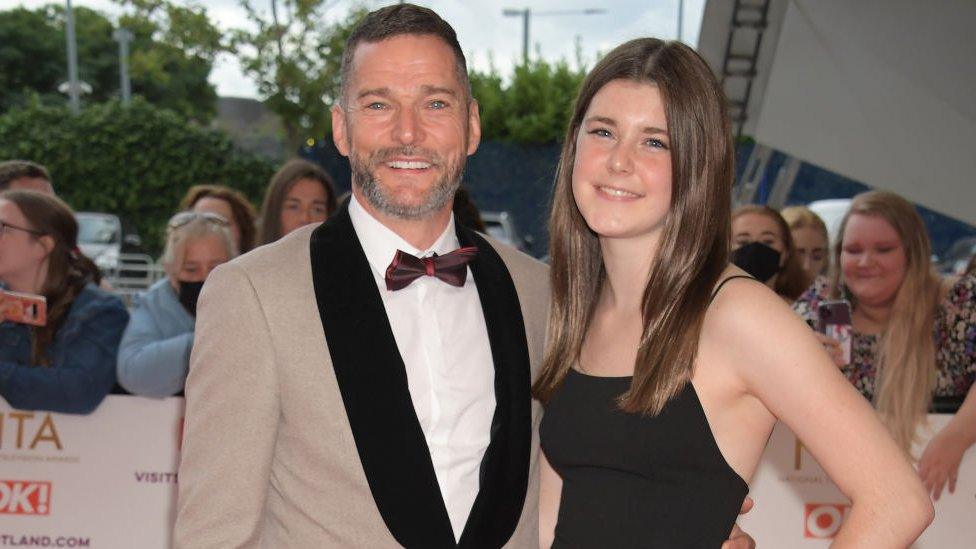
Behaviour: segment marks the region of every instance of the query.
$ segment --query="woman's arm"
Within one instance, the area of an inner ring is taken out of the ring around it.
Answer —
[[[834,541],[835,547],[907,547],[918,537],[932,519],[932,505],[905,454],[898,448],[868,403],[839,372],[806,325],[771,292],[759,285],[746,281],[734,281],[716,300],[710,313],[720,329],[715,332],[731,366],[747,392],[757,397],[770,412],[783,422],[797,435],[852,504],[851,512]]]
[[[120,344],[118,359],[118,377],[120,385],[133,394],[155,397],[165,397],[173,395],[183,390],[194,338],[192,331],[167,338],[146,305],[133,311],[131,319]]]
[[[539,515],[540,548],[550,548],[554,540],[554,531],[557,521],[562,489],[562,480],[549,463],[543,452],[540,449],[540,482]]]
[[[954,493],[960,463],[964,454],[976,441],[976,383],[970,388],[962,405],[949,423],[928,442],[919,462],[919,473],[927,490],[935,500],[940,499],[942,491],[948,481],[948,492]]]
[[[961,376],[971,377],[976,369],[976,308],[976,277],[971,274],[960,277],[943,279],[937,335],[939,357],[947,362],[946,366],[952,377]],[[963,403],[955,415],[945,427],[930,440],[919,461],[919,473],[927,489],[935,500],[939,499],[947,481],[950,493],[954,492],[959,465],[964,454],[976,441],[976,399],[973,386],[970,386]]]
[[[75,334],[58,343],[64,347],[54,353],[54,362],[48,366],[25,366],[4,361],[0,363],[0,394],[15,408],[33,410],[45,410],[64,413],[88,414],[92,412],[110,391],[115,381],[115,367],[118,345],[129,316],[121,303],[110,302],[110,306],[93,311]]]

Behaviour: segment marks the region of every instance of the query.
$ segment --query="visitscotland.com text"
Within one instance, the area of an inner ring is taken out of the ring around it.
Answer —
[[[0,534],[0,547],[53,547],[55,548],[90,547],[90,538],[67,536],[27,535]]]

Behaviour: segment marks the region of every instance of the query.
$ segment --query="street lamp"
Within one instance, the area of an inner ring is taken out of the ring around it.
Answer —
[[[134,35],[126,29],[120,27],[114,31],[112,35],[113,39],[119,43],[120,71],[120,91],[122,104],[127,105],[131,102],[131,83],[128,71],[129,43],[134,39]]]
[[[71,111],[76,115],[80,110],[80,97],[81,87],[78,81],[77,52],[75,33],[74,17],[71,0],[66,0],[66,30],[67,52],[68,74],[68,85],[67,89]]]
[[[530,20],[531,16],[577,15],[593,15],[606,13],[606,9],[597,8],[558,10],[536,11],[531,11],[530,8],[518,9],[507,8],[502,11],[504,16],[513,17],[523,17],[523,63],[528,64],[529,36]]]

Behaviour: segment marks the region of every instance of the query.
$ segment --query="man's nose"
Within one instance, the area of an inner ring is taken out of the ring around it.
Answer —
[[[423,132],[418,113],[413,109],[403,109],[398,113],[394,130],[394,138],[399,142],[403,144],[412,144],[423,140]]]

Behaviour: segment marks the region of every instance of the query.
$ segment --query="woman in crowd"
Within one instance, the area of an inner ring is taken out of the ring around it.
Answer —
[[[208,212],[198,213],[190,211],[177,214],[168,222],[166,245],[162,262],[167,275],[149,289],[132,312],[132,318],[123,336],[118,355],[118,377],[120,385],[133,394],[157,397],[171,396],[182,391],[187,373],[190,353],[193,343],[197,299],[208,275],[216,266],[228,261],[238,254],[230,232],[228,222],[220,216]]]
[[[932,517],[932,508],[913,469],[870,408],[838,372],[811,332],[776,294],[728,264],[733,150],[724,96],[705,60],[684,44],[645,38],[624,43],[600,60],[582,83],[564,143],[550,220],[552,296],[545,356],[534,392],[547,408],[539,430],[542,444],[540,508],[541,542],[546,547],[718,547],[727,538],[776,419],[789,425],[853,504],[834,541],[838,546],[907,547]]]
[[[957,470],[964,452],[976,441],[976,401],[972,388],[976,370],[976,276],[968,274],[957,280],[940,280],[932,270],[930,245],[924,224],[912,204],[894,193],[873,190],[855,197],[841,225],[840,240],[833,249],[834,270],[828,283],[815,284],[793,307],[809,320],[816,318],[818,306],[825,299],[847,299],[852,307],[852,344],[850,364],[846,363],[837,341],[821,338],[843,373],[864,396],[871,400],[897,442],[907,453],[911,449],[917,427],[925,418],[933,397],[965,399],[953,419],[928,443],[919,462],[919,473],[936,500],[946,485],[954,492]]]
[[[336,194],[332,180],[325,170],[313,163],[300,159],[292,159],[275,173],[266,192],[261,210],[260,223],[260,244],[272,243],[285,235],[302,226],[325,221],[337,208]]]
[[[732,262],[754,277],[763,282],[789,303],[795,301],[809,286],[812,280],[803,269],[788,225],[779,212],[767,206],[759,205],[746,205],[735,210],[732,215]]]
[[[794,206],[785,208],[780,213],[789,226],[792,238],[794,242],[797,256],[803,268],[811,281],[818,277],[826,274],[829,267],[829,235],[825,223],[818,215],[805,206]]]
[[[195,185],[189,189],[179,205],[181,211],[207,212],[214,213],[227,220],[230,224],[230,230],[236,247],[242,255],[254,248],[257,242],[257,230],[255,209],[247,198],[240,192],[223,185]]]
[[[30,326],[9,321],[0,322],[0,394],[14,408],[84,414],[92,412],[115,385],[115,364],[119,341],[128,319],[128,314],[121,300],[99,289],[100,274],[96,266],[77,249],[78,226],[72,211],[64,202],[52,196],[30,191],[7,191],[0,194],[0,282],[7,291],[39,295],[46,297],[47,321],[44,326]],[[0,314],[14,303],[0,294]]]

